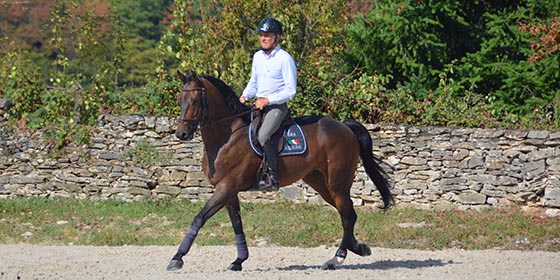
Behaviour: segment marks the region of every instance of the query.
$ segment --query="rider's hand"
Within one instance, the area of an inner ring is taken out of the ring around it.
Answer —
[[[246,103],[247,99],[248,100],[245,96],[241,96],[240,95],[239,100],[242,104]]]
[[[269,101],[268,98],[257,98],[257,100],[255,102],[255,107],[256,107],[260,110],[261,110],[268,105],[269,105]]]

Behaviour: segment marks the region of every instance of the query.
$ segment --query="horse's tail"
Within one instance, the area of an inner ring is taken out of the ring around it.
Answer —
[[[379,160],[373,155],[372,148],[373,148],[372,139],[367,129],[359,122],[353,119],[349,119],[342,122],[350,128],[357,137],[360,147],[360,156],[362,160],[365,171],[374,183],[381,195],[384,204],[383,209],[387,209],[394,204],[394,200],[390,190],[390,185],[386,177],[387,175],[385,171],[381,168],[377,162]]]

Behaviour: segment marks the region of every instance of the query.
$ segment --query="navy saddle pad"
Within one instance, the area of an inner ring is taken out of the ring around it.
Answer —
[[[298,155],[305,153],[307,149],[307,142],[305,138],[304,134],[300,126],[296,122],[282,132],[282,136],[279,142],[283,143],[283,146],[279,153],[279,156],[283,156]],[[252,148],[259,156],[263,156],[263,151],[258,142],[253,133],[249,133],[249,138],[250,144]],[[249,127],[249,132],[253,131],[252,130],[252,123]]]

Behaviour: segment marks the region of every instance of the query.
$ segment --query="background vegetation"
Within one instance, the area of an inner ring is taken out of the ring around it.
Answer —
[[[181,240],[197,212],[202,208],[203,202],[192,203],[185,201],[122,202],[114,200],[100,201],[65,199],[52,200],[42,199],[0,200],[0,243],[8,244],[21,242],[45,245],[107,245],[111,246],[134,245],[176,245]],[[429,211],[411,208],[395,208],[385,212],[373,211],[369,208],[358,208],[358,219],[355,232],[359,241],[375,247],[435,250],[447,248],[476,249],[496,249],[560,251],[560,217],[547,217],[541,212],[525,212],[517,208],[490,209],[483,211],[461,211],[453,210]],[[242,203],[241,208],[244,228],[249,246],[275,245],[282,246],[315,247],[322,245],[337,246],[342,235],[340,220],[334,208],[284,202],[271,204],[252,203]],[[196,241],[200,245],[235,245],[233,230],[226,211],[222,210],[209,220],[200,231]]]
[[[249,77],[252,53],[260,47],[254,31],[262,17],[273,16],[283,22],[285,31],[281,45],[294,56],[298,69],[298,95],[291,104],[294,114],[324,114],[338,119],[355,118],[368,122],[453,126],[560,129],[560,3],[556,1],[521,0],[517,1],[475,1],[467,3],[447,0],[419,1],[413,0],[366,1],[318,0],[306,1],[276,0],[268,1],[244,0],[200,1],[145,0],[129,1],[105,0],[37,0],[33,1],[5,1],[0,4],[0,97],[12,98],[14,105],[10,110],[11,123],[34,128],[56,126],[65,130],[57,137],[65,139],[84,130],[83,126],[94,123],[98,115],[111,112],[162,115],[176,115],[175,97],[179,86],[175,78],[176,69],[215,75],[241,93]]]

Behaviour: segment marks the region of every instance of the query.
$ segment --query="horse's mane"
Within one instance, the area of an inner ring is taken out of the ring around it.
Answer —
[[[207,80],[215,86],[218,90],[218,91],[222,93],[225,98],[227,106],[232,109],[233,109],[236,114],[242,113],[250,110],[250,108],[240,102],[238,97],[234,90],[231,87],[221,80],[212,76],[204,75],[203,78]],[[250,122],[250,116],[251,115],[247,114],[240,117],[246,122]]]

